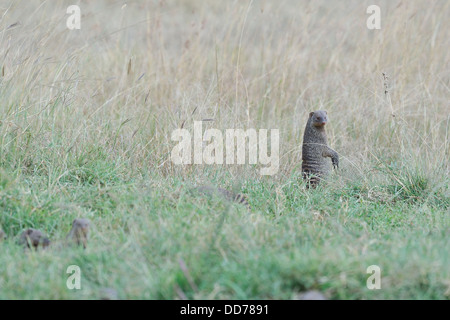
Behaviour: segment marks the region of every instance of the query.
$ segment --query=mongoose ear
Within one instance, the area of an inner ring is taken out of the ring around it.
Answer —
[[[311,118],[314,114],[314,112],[310,112],[309,117]]]

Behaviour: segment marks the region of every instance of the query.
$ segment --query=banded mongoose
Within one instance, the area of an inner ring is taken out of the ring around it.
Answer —
[[[329,160],[326,158],[330,157],[334,168],[338,168],[339,164],[339,157],[336,151],[328,147],[327,139],[327,135],[325,130],[325,126],[328,121],[327,111],[320,111],[311,112],[305,129],[302,148],[302,171],[303,179],[307,182],[307,186],[316,187],[320,180],[328,176],[330,169]]]
[[[238,203],[243,205],[250,209],[250,206],[245,195],[239,193],[237,194],[231,191],[218,187],[217,188],[206,186],[200,186],[196,189],[201,192],[209,195],[213,195],[217,194],[223,197],[229,201]]]
[[[32,249],[44,248],[48,247],[50,244],[50,240],[39,230],[38,230],[30,228],[21,233],[19,240],[19,244],[23,246],[27,249],[34,248]]]
[[[90,221],[87,219],[82,218],[78,218],[73,221],[71,230],[70,231],[66,238],[66,242],[71,242],[77,245],[82,245],[84,249],[85,248],[86,248],[89,235],[90,227]]]

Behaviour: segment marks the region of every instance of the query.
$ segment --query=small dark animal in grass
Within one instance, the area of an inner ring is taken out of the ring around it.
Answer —
[[[37,250],[39,248],[47,248],[50,244],[50,240],[39,230],[38,230],[30,228],[22,232],[19,239],[19,244],[24,246],[26,248],[30,249],[32,248]]]
[[[330,164],[327,158],[331,158],[332,165],[336,169],[339,165],[339,157],[336,151],[335,151],[328,146],[327,137],[325,126],[328,121],[327,111],[316,111],[310,113],[308,121],[304,133],[302,149],[302,172],[303,178],[307,183],[308,187],[316,187],[320,180],[327,177],[330,172]]]
[[[202,186],[198,186],[197,190],[205,194],[212,195],[219,195],[229,201],[234,202],[245,205],[250,210],[250,206],[245,195],[241,194],[237,194],[233,192],[219,187],[215,188],[216,187]]]
[[[6,239],[6,235],[4,231],[0,229],[0,242]]]
[[[90,221],[87,219],[82,218],[78,218],[73,221],[71,230],[70,231],[66,238],[67,242],[72,243],[78,245],[82,245],[84,249],[85,248],[86,248],[90,230]]]

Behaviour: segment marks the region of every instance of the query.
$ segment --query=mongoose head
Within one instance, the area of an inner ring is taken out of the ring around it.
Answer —
[[[19,244],[23,245],[26,248],[32,248],[36,249],[39,247],[47,248],[50,244],[50,241],[41,231],[30,228],[24,231],[23,231],[21,235],[19,240]]]
[[[79,218],[74,220],[72,226],[73,230],[80,234],[82,234],[85,236],[87,236],[89,232],[90,221],[87,219]]]
[[[85,249],[87,244],[88,239],[90,226],[90,221],[87,219],[79,218],[74,220],[72,224],[72,228],[69,233],[67,237],[67,239],[72,241],[76,243],[78,245],[82,245]]]
[[[320,111],[311,112],[309,116],[311,119],[311,123],[314,127],[319,128],[321,128],[325,126],[328,121],[327,113],[326,111],[318,110]]]

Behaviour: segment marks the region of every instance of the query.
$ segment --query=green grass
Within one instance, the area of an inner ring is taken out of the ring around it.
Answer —
[[[402,201],[409,191],[400,192],[397,185],[386,186],[374,196],[367,192],[376,185],[348,184],[343,189],[332,183],[315,190],[307,190],[297,176],[290,177],[282,187],[267,179],[245,182],[241,188],[248,196],[251,207],[250,213],[244,206],[229,203],[222,199],[190,192],[195,180],[156,176],[123,180],[115,164],[100,160],[80,166],[75,160],[67,179],[59,179],[58,188],[46,189],[54,183],[45,177],[31,176],[3,171],[1,183],[1,223],[9,238],[1,244],[0,263],[5,267],[0,270],[0,299],[98,299],[102,288],[111,287],[117,290],[120,298],[176,299],[185,297],[193,299],[291,299],[296,293],[316,288],[331,299],[447,299],[449,295],[450,263],[450,226],[448,198],[437,196],[431,199],[413,189],[413,201]],[[92,237],[87,250],[54,248],[41,252],[25,252],[16,243],[15,237],[23,227],[34,227],[44,231],[56,242],[67,234],[73,219],[79,216],[88,217],[93,223]],[[382,269],[382,290],[369,290],[366,286],[366,267],[376,264]],[[68,265],[79,265],[82,271],[82,289],[70,291],[66,286]],[[210,174],[214,183],[223,184]],[[96,174],[88,174],[93,167]]]

